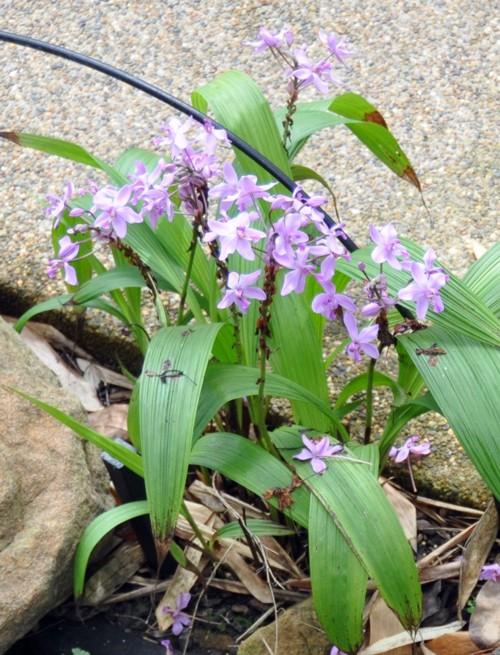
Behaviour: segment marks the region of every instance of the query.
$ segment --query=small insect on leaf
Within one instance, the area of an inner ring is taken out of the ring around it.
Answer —
[[[178,369],[171,369],[171,361],[168,359],[162,363],[162,368],[161,372],[157,373],[153,371],[149,370],[145,370],[145,375],[149,377],[158,377],[164,385],[168,380],[173,380],[185,377],[191,381],[192,383],[196,385],[196,382],[185,373]]]
[[[417,348],[414,352],[418,355],[422,355],[429,356],[428,363],[432,366],[437,366],[437,361],[436,356],[448,354],[444,349],[437,347],[437,343],[435,343],[429,348]]]

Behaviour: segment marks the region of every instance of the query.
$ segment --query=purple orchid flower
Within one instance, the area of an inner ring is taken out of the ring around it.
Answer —
[[[369,356],[375,359],[379,357],[378,347],[371,343],[378,336],[378,325],[369,326],[358,331],[357,322],[353,314],[346,312],[344,315],[343,321],[351,340],[346,349],[347,354],[357,362],[361,362],[361,350]]]
[[[330,442],[329,437],[325,436],[319,439],[310,439],[303,434],[301,438],[305,448],[302,449],[300,453],[293,455],[293,458],[303,461],[311,460],[311,465],[314,472],[318,474],[322,474],[326,470],[327,466],[323,459],[329,457],[331,457],[342,450],[342,444],[332,445]]]
[[[234,218],[225,221],[209,220],[207,221],[210,231],[205,234],[203,238],[204,242],[212,241],[219,238],[220,250],[219,259],[224,262],[231,253],[238,252],[245,260],[254,261],[255,255],[251,243],[255,243],[266,237],[265,232],[250,227],[251,222],[258,220],[259,216],[258,212],[253,211],[249,212],[243,212]]]
[[[329,655],[349,655],[343,651],[340,650],[337,646],[333,646],[331,650]]]
[[[222,300],[218,303],[217,307],[221,309],[227,308],[234,303],[242,313],[246,313],[250,303],[248,298],[255,298],[263,301],[266,297],[265,292],[258,287],[252,286],[258,279],[261,273],[260,269],[252,273],[239,275],[235,272],[229,273],[227,283],[227,290]]]
[[[48,267],[47,274],[51,279],[54,278],[59,269],[64,269],[65,275],[64,279],[67,284],[74,286],[78,285],[78,282],[75,268],[69,263],[77,258],[80,244],[77,242],[72,242],[69,236],[64,236],[59,241],[59,259],[53,259],[48,262]]]
[[[266,48],[275,49],[281,48],[284,45],[290,46],[294,39],[293,35],[288,28],[283,28],[280,32],[275,33],[263,26],[261,26],[258,35],[258,40],[253,42],[248,42],[248,45],[255,47],[254,54],[262,53]]]
[[[416,302],[416,311],[418,320],[424,320],[430,304],[436,313],[444,311],[444,305],[439,292],[448,280],[448,276],[439,272],[432,274],[426,273],[426,266],[417,262],[412,262],[410,269],[414,281],[402,289],[398,293],[398,297],[403,300],[408,300]]]
[[[376,245],[372,253],[372,259],[379,264],[386,262],[392,267],[398,270],[402,268],[401,262],[396,258],[399,257],[409,258],[409,253],[401,244],[397,237],[397,233],[392,224],[386,225],[379,231],[375,225],[371,223],[370,228],[370,234],[373,241]]]
[[[339,63],[348,68],[348,64],[343,60],[356,54],[354,51],[348,51],[345,46],[346,44],[344,38],[340,38],[334,33],[329,34],[322,30],[319,30],[319,39],[328,46],[327,47],[331,55],[336,58]]]
[[[491,580],[495,582],[500,582],[500,566],[497,562],[493,564],[483,566],[478,580]]]
[[[427,441],[418,444],[420,437],[419,435],[415,435],[406,440],[406,441],[402,447],[391,447],[389,454],[390,458],[394,459],[395,463],[400,463],[409,458],[411,454],[418,456],[424,456],[430,454],[431,450],[431,444]]]
[[[184,628],[185,627],[189,627],[192,623],[192,619],[181,611],[188,606],[192,595],[188,592],[178,594],[176,602],[177,608],[173,609],[166,604],[161,611],[165,614],[170,614],[174,621],[172,627],[172,633],[176,636],[180,635]]]
[[[164,646],[166,649],[166,654],[164,655],[174,655],[174,651],[171,643],[170,640],[166,639],[168,640],[162,640],[160,643],[160,645]]]

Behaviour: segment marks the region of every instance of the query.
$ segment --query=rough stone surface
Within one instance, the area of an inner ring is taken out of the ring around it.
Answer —
[[[285,611],[277,621],[278,633],[278,649],[274,651],[276,625],[272,624],[258,630],[242,643],[238,651],[238,655],[267,655],[271,652],[276,655],[319,655],[325,655],[332,646],[323,630],[319,624],[313,606],[312,599],[307,599]]]
[[[52,375],[27,348],[10,326],[0,319],[0,450],[2,454],[0,464],[0,654],[30,629],[51,609],[58,605],[72,590],[72,560],[82,531],[103,504],[106,475],[95,448],[85,443],[67,428],[41,410],[7,389],[3,385],[18,388],[84,421],[84,417],[77,400],[59,389]]]

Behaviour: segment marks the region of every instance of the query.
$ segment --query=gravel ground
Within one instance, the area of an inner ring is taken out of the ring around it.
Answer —
[[[188,101],[193,87],[234,66],[255,77],[276,108],[283,101],[282,80],[268,55],[256,57],[242,43],[253,39],[261,23],[275,29],[289,23],[302,41],[313,42],[319,28],[344,34],[357,52],[345,88],[365,95],[382,113],[418,172],[434,223],[433,229],[416,190],[383,167],[342,127],[314,138],[301,160],[321,171],[338,194],[340,215],[346,221],[350,235],[361,244],[366,243],[368,223],[395,222],[402,234],[436,248],[443,262],[462,274],[472,262],[471,239],[487,246],[498,238],[495,150],[491,138],[496,118],[498,47],[498,23],[494,22],[493,2],[478,0],[472,9],[466,0],[416,1],[387,0],[337,1],[333,11],[331,2],[244,0],[240,3],[155,0],[57,0],[41,2],[0,0],[2,29],[42,39],[85,53],[132,73]],[[103,75],[49,55],[0,42],[0,129],[44,134],[75,141],[111,163],[124,147],[147,146],[170,111],[161,103]],[[63,182],[77,173],[78,166],[1,142],[0,147],[2,218],[0,225],[1,283],[45,297],[51,289],[44,270],[50,254],[49,224],[40,205],[47,190],[58,193]]]

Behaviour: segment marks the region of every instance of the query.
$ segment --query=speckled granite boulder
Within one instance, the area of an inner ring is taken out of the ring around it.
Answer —
[[[0,461],[0,654],[27,632],[51,609],[58,605],[72,590],[72,561],[81,533],[97,511],[103,507],[106,476],[96,450],[54,419],[7,389],[3,385],[15,387],[58,407],[83,421],[83,413],[76,399],[61,390],[51,372],[42,365],[23,343],[13,329],[0,319]]]

